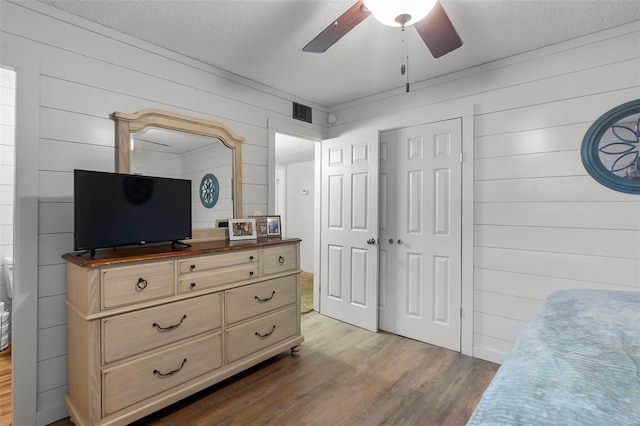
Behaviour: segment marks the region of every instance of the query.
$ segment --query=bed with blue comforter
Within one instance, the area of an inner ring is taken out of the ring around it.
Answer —
[[[562,290],[550,295],[519,337],[512,352],[501,366],[469,420],[468,425],[640,425],[640,292],[597,290]]]

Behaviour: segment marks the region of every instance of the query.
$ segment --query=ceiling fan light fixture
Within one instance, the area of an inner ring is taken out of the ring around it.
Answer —
[[[364,5],[374,16],[382,24],[394,27],[403,27],[412,25],[421,20],[431,11],[437,0],[364,0]]]

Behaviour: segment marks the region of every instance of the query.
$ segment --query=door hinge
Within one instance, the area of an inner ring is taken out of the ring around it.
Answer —
[[[463,311],[461,306],[460,309],[460,316],[462,319],[463,314],[462,316]]]
[[[462,163],[464,159],[464,154],[462,151],[460,154],[460,162]]]

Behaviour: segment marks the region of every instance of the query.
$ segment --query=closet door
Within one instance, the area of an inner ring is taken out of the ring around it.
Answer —
[[[378,320],[377,308],[378,302],[378,257],[377,242],[378,220],[378,137],[368,140],[356,139],[352,135],[322,141],[322,156],[321,271],[321,282],[320,313],[377,332]]]
[[[390,303],[381,319],[380,328],[411,338],[458,351],[460,350],[461,264],[461,119],[456,119],[401,129],[389,134],[389,138],[395,140],[395,164],[386,164],[386,170],[395,171],[394,187],[386,190],[396,198],[389,201],[387,211],[390,232],[381,239],[381,252],[386,252],[386,268],[381,258],[381,271],[386,270],[387,275],[385,288],[381,290],[380,300],[387,299]]]

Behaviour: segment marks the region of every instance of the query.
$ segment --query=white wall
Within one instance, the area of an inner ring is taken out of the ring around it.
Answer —
[[[377,131],[432,121],[444,111],[470,107],[475,109],[474,138],[474,225],[473,278],[463,282],[463,290],[473,294],[473,355],[500,363],[512,347],[518,335],[545,297],[554,290],[570,288],[603,288],[640,290],[640,196],[618,193],[601,186],[587,174],[581,163],[580,146],[586,130],[601,114],[622,103],[640,97],[640,21],[614,29],[562,43],[429,81],[412,85],[413,93],[360,100],[334,108],[339,124],[331,128],[331,135],[350,134],[363,138],[376,138]]]
[[[286,165],[286,223],[283,219],[283,227],[286,236],[291,237],[302,238],[300,249],[300,262],[302,270],[308,272],[314,272],[314,260],[313,256],[315,240],[314,239],[314,199],[315,195],[314,186],[314,162],[302,162],[298,163],[291,163]],[[306,190],[306,194],[302,192]]]
[[[14,155],[15,137],[15,98],[16,76],[14,71],[0,68],[0,194],[0,301],[4,302],[4,311],[8,312],[11,319],[12,299],[8,297],[7,286],[5,279],[5,267],[3,259],[8,256],[13,256],[13,224],[15,159]],[[8,342],[11,342],[10,330]]]
[[[61,255],[72,250],[72,172],[73,168],[114,171],[114,124],[108,117],[114,111],[132,113],[145,108],[157,108],[225,123],[236,133],[246,138],[243,144],[243,208],[244,212],[267,211],[267,122],[272,119],[282,122],[290,121],[291,99],[314,107],[314,122],[324,122],[327,116],[320,106],[244,79],[72,16],[38,2],[12,2],[0,0],[0,48],[30,58],[39,64],[39,119],[32,124],[39,131],[38,274],[37,286],[38,312],[31,313],[37,320],[37,347],[27,349],[37,354],[37,418],[38,424],[47,424],[67,415],[63,402],[67,380],[66,333],[66,270]],[[322,131],[318,125],[308,125],[313,134]]]

